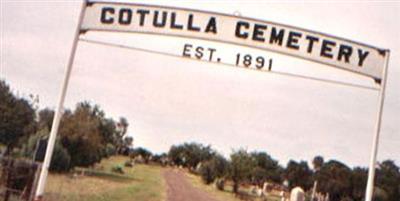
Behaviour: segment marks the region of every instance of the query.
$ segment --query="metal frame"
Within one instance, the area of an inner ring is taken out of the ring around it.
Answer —
[[[365,200],[368,201],[372,201],[375,175],[375,166],[376,168],[379,141],[380,131],[381,130],[382,116],[384,107],[385,93],[387,80],[388,68],[390,53],[389,51],[385,52],[388,54],[386,58],[384,67],[383,72],[383,76],[381,84],[379,96],[378,111],[376,123],[375,128],[375,133],[373,137],[372,144],[369,167],[368,172],[368,178],[365,196]]]
[[[62,84],[62,88],[60,94],[57,106],[55,112],[49,137],[47,145],[46,152],[39,179],[35,195],[35,199],[38,200],[42,199],[42,197],[46,183],[49,168],[58,131],[61,118],[63,110],[65,98],[72,69],[73,64],[78,44],[79,36],[81,32],[80,28],[82,23],[87,4],[86,0],[82,0],[81,10],[80,14],[78,24],[76,28],[72,47],[66,70]]]
[[[127,3],[107,2],[99,1],[82,0],[81,11],[79,17],[78,25],[77,25],[69,59],[64,77],[60,94],[53,121],[45,156],[40,175],[35,195],[35,200],[41,200],[43,195],[48,173],[48,168],[49,168],[56,139],[63,110],[64,102],[68,86],[74,60],[79,41],[79,37],[82,32],[81,27],[85,12],[87,6],[94,3],[101,3],[120,4],[131,5]],[[374,185],[375,171],[378,149],[384,103],[386,86],[387,81],[388,67],[390,52],[389,50],[377,48],[373,46],[330,35],[318,32],[317,33],[342,40],[351,42],[377,49],[382,50],[383,53],[387,55],[384,66],[382,79],[380,83],[379,92],[378,113],[375,128],[375,132],[373,136],[368,175],[368,179],[365,196],[366,201],[372,201]],[[230,16],[230,15],[212,12],[203,11],[192,9],[184,9],[206,13]],[[328,80],[331,83],[360,87],[356,85],[347,83],[341,83],[336,81]],[[180,8],[163,6],[145,5],[148,6],[162,8],[183,9]],[[310,31],[308,30],[296,27],[286,25],[282,25],[306,31]],[[289,76],[293,76],[310,79],[309,77],[287,74]],[[259,20],[252,18],[241,17],[242,19]],[[98,44],[107,45],[113,45],[111,44],[97,42]],[[324,81],[324,80],[317,78],[310,78],[319,81]],[[125,46],[115,45],[114,46],[126,48]],[[88,42],[94,42],[89,40],[82,40]],[[360,86],[364,89],[369,87]],[[139,48],[130,48],[134,50]],[[161,53],[155,51],[152,53]],[[368,88],[372,90],[377,88]],[[316,61],[312,62],[321,63]],[[281,74],[285,76],[285,73]]]
[[[248,17],[231,15],[228,14],[209,11],[204,11],[196,9],[182,8],[170,6],[163,6],[142,4],[138,3],[120,2],[116,2],[93,0],[83,0],[88,2],[88,6],[97,3],[101,4],[124,5],[131,6],[133,5],[151,7],[149,8],[171,9],[187,11],[206,13],[206,14],[240,18],[240,19],[254,21],[261,23],[276,24],[274,25],[285,27],[292,29],[297,29],[304,32],[312,32],[316,34],[326,36],[324,37],[329,37],[358,45],[363,46],[377,50],[379,54],[386,55],[384,54],[390,50],[381,48],[364,43],[347,39],[342,37],[335,36],[333,35],[294,26],[281,23],[278,23],[260,19]],[[275,52],[280,54],[289,56],[301,59],[310,61],[332,67],[341,68],[339,69],[360,75],[369,77],[373,78],[377,82],[381,81],[382,78],[377,78],[372,76],[368,76],[362,73],[345,68],[332,64],[322,62],[317,60],[309,59],[293,54],[288,54],[287,52],[279,50],[275,50],[267,48],[253,47],[253,46],[240,43],[221,41],[213,39],[207,39],[207,41],[210,41],[248,47],[256,49],[264,50]],[[131,33],[137,33],[153,35],[161,35],[161,34],[150,32],[130,32],[118,30],[114,30],[111,32]],[[163,36],[180,37],[184,37],[176,34],[163,34]],[[110,31],[101,30],[95,29],[89,29],[91,31],[106,32],[110,32]],[[191,38],[201,40],[205,40],[202,38],[191,36],[186,38]],[[85,31],[89,31],[89,30],[82,30]]]

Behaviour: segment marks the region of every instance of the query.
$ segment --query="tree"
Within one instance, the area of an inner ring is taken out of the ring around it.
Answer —
[[[231,161],[230,162],[229,178],[233,181],[233,192],[237,194],[240,184],[251,176],[251,173],[253,169],[256,165],[255,161],[247,151],[243,149],[239,149],[239,150],[233,152],[230,156]]]
[[[113,119],[109,118],[100,117],[100,121],[99,126],[100,133],[102,137],[102,144],[111,144],[116,145],[117,132],[116,127],[116,123]]]
[[[316,170],[316,172],[323,166],[324,162],[324,160],[322,156],[315,156],[312,163],[313,163],[313,168],[315,172]]]
[[[214,152],[211,148],[210,146],[205,146],[201,144],[195,143],[192,143],[188,144],[184,144],[185,149],[186,163],[187,167],[192,168],[192,169],[196,168],[198,164],[204,161],[210,160],[214,154]]]
[[[212,162],[214,167],[215,173],[216,178],[221,178],[227,176],[228,172],[229,164],[225,157],[219,154],[216,154],[212,157],[211,162]]]
[[[117,148],[117,152],[120,153],[123,151],[124,141],[124,137],[127,133],[127,131],[129,124],[126,118],[122,117],[120,117],[119,121],[116,128],[117,128],[116,133],[115,142],[114,142]]]
[[[25,157],[32,158],[37,161],[43,162],[45,156],[46,148],[40,151],[38,150],[38,142],[42,140],[45,142],[45,146],[47,146],[47,143],[49,131],[47,127],[44,127],[33,135],[30,136],[26,144],[23,145],[22,152]],[[50,166],[50,171],[59,172],[65,172],[71,169],[71,165],[70,167],[71,158],[68,152],[62,145],[60,142],[60,138],[58,138],[55,144],[51,161]],[[36,153],[40,152],[40,154]]]
[[[167,165],[167,155],[166,153],[163,153],[159,154],[154,154],[152,157],[152,162],[162,165]]]
[[[55,144],[51,162],[50,167],[50,171],[57,172],[65,172],[70,170],[71,166],[71,157],[68,152],[67,149],[64,148],[60,142],[60,140],[57,140]]]
[[[257,166],[252,170],[251,174],[251,178],[252,182],[260,187],[262,187],[263,183],[268,179],[266,178],[268,174],[267,170],[259,166]]]
[[[317,177],[319,173],[320,168],[323,166],[324,160],[322,156],[315,156],[312,161],[314,173],[313,176],[314,182],[313,186],[312,193],[311,197],[312,201],[314,200],[317,188],[318,182]]]
[[[148,150],[142,147],[138,147],[138,148],[132,150],[131,157],[135,157],[140,156],[144,159],[145,163],[149,163],[147,162],[152,158],[153,154]]]
[[[48,108],[46,108],[44,109],[39,111],[38,115],[39,117],[38,121],[38,125],[39,129],[43,129],[45,128],[49,130],[51,129],[55,111]]]
[[[386,160],[381,163],[380,163],[379,167],[376,172],[377,172],[376,183],[381,189],[382,191],[386,192],[387,201],[397,201],[400,197],[400,174],[399,167],[395,164],[393,160]]]
[[[183,166],[185,164],[184,147],[181,145],[173,145],[172,147],[171,145],[169,152],[168,151],[168,156],[173,164],[179,166]]]
[[[252,151],[251,156],[255,161],[257,167],[253,171],[253,178],[256,182],[260,186],[267,180],[279,183],[281,182],[281,177],[282,167],[280,167],[277,160],[273,159],[270,155],[265,152],[253,152]]]
[[[227,174],[228,167],[228,163],[226,159],[221,155],[219,154],[215,154],[210,160],[206,161],[201,164],[200,173],[204,183],[209,184],[215,181],[215,179],[223,177]]]
[[[306,161],[300,161],[299,163],[292,160],[290,161],[289,161],[287,166],[285,170],[285,176],[289,181],[289,187],[292,188],[299,186],[306,190],[310,189],[312,185],[312,172],[309,167]]]
[[[20,139],[29,135],[35,132],[35,112],[30,102],[23,98],[19,98],[14,95],[10,90],[10,88],[5,82],[0,80],[0,143],[5,145],[6,147],[5,155],[9,155],[13,149],[18,145]]]
[[[390,196],[388,194],[385,190],[379,187],[375,187],[373,197],[372,199],[375,201],[386,201],[390,200]],[[397,198],[399,197],[395,198],[395,199],[399,199]]]
[[[179,145],[175,146],[171,146],[168,155],[173,163],[174,162],[175,165],[181,165],[192,169],[196,168],[199,163],[202,162],[209,160],[215,155],[215,151],[209,146],[205,146],[201,144],[197,143],[186,143]]]
[[[351,169],[344,164],[338,161],[332,160],[324,163],[319,172],[317,176],[317,180],[320,181],[318,189],[322,192],[326,192],[329,193],[331,201],[339,201],[347,196],[351,196],[352,192],[352,185],[351,181],[352,173]]]
[[[130,153],[131,148],[133,145],[133,137],[129,136],[128,136],[124,138],[123,141],[122,147],[121,149],[121,153],[124,155],[129,155]]]
[[[88,166],[92,165],[97,162],[99,162],[104,155],[102,153],[105,148],[102,143],[101,133],[99,129],[100,121],[99,116],[103,115],[102,114],[97,107],[93,107],[87,102],[81,102],[83,103],[78,103],[77,107],[73,113],[68,111],[64,112],[64,116],[62,119],[59,134],[60,132],[61,141],[62,145],[67,149],[71,157],[71,166]]]
[[[351,183],[352,188],[351,197],[352,197],[354,201],[362,201],[365,195],[365,190],[367,182],[368,174],[368,170],[367,168],[355,167],[354,169],[353,167],[351,178]]]
[[[202,164],[199,172],[202,179],[205,184],[209,184],[213,182],[216,178],[215,169],[215,167],[212,161],[211,160],[203,163]]]

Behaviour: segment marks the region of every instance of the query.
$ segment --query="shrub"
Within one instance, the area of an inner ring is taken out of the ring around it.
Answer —
[[[123,167],[120,165],[115,165],[117,166],[113,166],[111,170],[112,172],[120,174],[124,174]]]
[[[216,174],[214,165],[212,161],[211,160],[209,161],[204,162],[200,168],[200,175],[202,179],[205,184],[209,184],[213,182],[216,178]]]
[[[133,161],[131,160],[127,160],[124,165],[126,167],[133,167]]]
[[[51,163],[50,167],[50,171],[61,172],[65,172],[70,170],[71,166],[70,167],[71,158],[67,150],[63,147],[59,141],[57,141],[55,145]]]
[[[35,156],[35,160],[38,161],[43,162],[46,150],[47,144],[47,139],[43,137],[49,134],[48,128],[40,129],[35,135],[30,136],[27,143],[23,147],[21,151],[24,156],[30,158]],[[71,159],[70,155],[68,152],[61,144],[59,139],[57,139],[56,144],[55,142],[51,163],[49,169],[50,171],[59,172],[65,172],[70,170],[71,166],[70,167]],[[41,140],[42,144],[40,147],[39,145]]]
[[[224,157],[218,154],[214,155],[212,158],[204,162],[202,162],[198,172],[202,178],[204,183],[209,184],[215,181],[216,178],[221,178],[227,175],[228,163]]]
[[[216,184],[217,189],[221,191],[224,191],[225,181],[224,179],[217,179]]]
[[[108,143],[105,148],[105,150],[106,154],[105,152],[106,157],[108,157],[116,154],[116,150],[115,146],[109,143]]]
[[[37,150],[39,143],[39,141],[49,134],[49,130],[46,128],[42,129],[41,129],[33,135],[30,136],[27,141],[26,144],[23,145],[21,151],[24,157],[31,158],[35,157],[36,162],[37,161],[43,161],[44,157],[45,150]],[[41,151],[44,153],[40,153],[36,156],[35,156],[36,152],[40,152]]]

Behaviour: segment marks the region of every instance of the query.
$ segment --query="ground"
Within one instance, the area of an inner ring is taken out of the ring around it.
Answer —
[[[241,186],[239,190],[241,195],[242,200],[233,193],[233,188],[232,183],[226,184],[225,187],[224,191],[217,190],[217,189],[214,184],[209,185],[205,185],[199,176],[194,175],[186,172],[186,177],[194,187],[201,189],[202,189],[202,191],[206,192],[211,195],[219,201],[241,201],[245,200],[260,201],[280,201],[281,199],[280,197],[273,195],[271,195],[266,198],[261,198],[253,196],[249,196],[250,192],[250,188],[248,187]]]
[[[193,175],[182,169],[166,167],[162,167],[157,165],[149,165],[137,164],[132,167],[123,167],[124,174],[112,173],[111,169],[118,165],[122,166],[129,158],[118,156],[103,160],[104,161],[92,168],[86,169],[82,169],[79,171],[85,171],[85,175],[75,174],[50,174],[46,188],[45,200],[48,201],[141,201],[240,201],[240,199],[233,194],[231,186],[227,185],[225,191],[220,191],[215,188],[215,185],[205,185],[199,176]],[[262,200],[251,197],[251,200],[257,201]],[[275,201],[275,198],[271,197],[267,201]],[[245,188],[242,188],[243,191],[249,191]]]
[[[53,201],[131,201],[161,201],[165,200],[166,194],[164,180],[162,174],[162,168],[158,166],[141,165],[139,164],[131,168],[125,167],[123,175],[111,173],[111,168],[116,165],[123,165],[128,158],[124,157],[113,157],[109,159],[103,160],[94,170],[93,176],[75,176],[60,174],[50,174],[47,186],[46,187],[46,200]]]
[[[169,169],[171,168],[164,170],[164,177],[166,181],[167,185],[167,201],[217,201],[215,198],[211,197],[211,195],[199,188],[194,187],[190,182],[187,177],[184,171],[177,169]]]

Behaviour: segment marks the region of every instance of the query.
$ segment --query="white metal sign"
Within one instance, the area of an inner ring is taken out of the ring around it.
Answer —
[[[131,32],[174,36],[208,40],[263,49],[328,65],[373,78],[380,84],[379,93],[378,113],[372,145],[367,186],[365,197],[365,201],[371,201],[373,192],[376,160],[384,101],[389,55],[389,50],[382,49],[333,36],[290,26],[248,18],[195,10],[134,4],[95,2],[85,2],[88,0],[82,0],[82,8],[71,52],[61,90],[49,138],[48,145],[36,192],[36,199],[41,199],[43,194],[58,129],[73,63],[80,35],[86,31],[106,31]],[[260,58],[259,63],[258,69],[264,66],[264,58]],[[182,57],[185,56],[185,51],[191,48],[190,45],[185,45]]]
[[[86,9],[82,24],[81,30],[131,32],[175,36],[209,40],[246,46],[267,50],[301,58],[336,67],[373,78],[377,80],[381,80],[385,58],[387,57],[386,51],[378,48],[329,35],[290,26],[259,20],[241,17],[201,11],[175,8],[153,6],[137,4],[105,3],[91,3]]]

